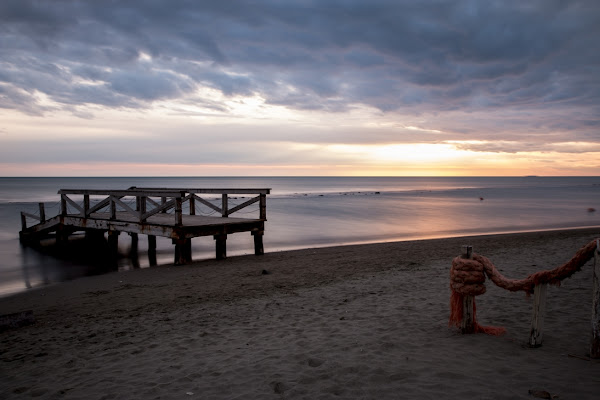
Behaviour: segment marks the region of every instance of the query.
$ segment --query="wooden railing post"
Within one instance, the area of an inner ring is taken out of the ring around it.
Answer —
[[[191,215],[195,215],[196,212],[195,207],[195,201],[194,194],[191,194],[191,196],[189,200],[189,214]]]
[[[116,220],[116,203],[114,200],[114,196],[110,195],[109,194],[110,210],[110,219],[114,220],[115,218]]]
[[[175,222],[178,226],[182,225],[182,199],[181,195],[178,195],[175,199]]]
[[[259,207],[260,208],[259,213],[259,218],[265,220],[266,220],[266,194],[260,194]]]
[[[228,195],[225,193],[223,193],[222,196],[222,217],[227,217],[228,215]]]
[[[41,202],[39,204],[40,222],[42,223],[46,221],[45,210],[44,204],[45,203]]]
[[[143,221],[142,216],[146,213],[147,209],[147,197],[145,196],[139,196],[141,197],[137,197],[137,202],[139,202],[139,206],[138,208],[139,214],[139,218],[140,222],[144,222],[144,219]]]
[[[21,213],[21,219],[22,231],[26,230],[27,226],[26,217],[24,213],[22,211]]]
[[[66,199],[67,195],[63,194],[61,194],[61,214],[62,216],[66,216],[67,214],[67,203]]]
[[[165,206],[164,205],[167,201],[165,196],[162,196],[161,199],[161,206]],[[167,212],[166,209],[164,209],[160,212],[162,213],[166,213]]]
[[[84,215],[82,215],[86,218],[89,216],[90,202],[89,194],[85,194],[84,197],[83,201]]]
[[[542,338],[545,309],[547,288],[547,283],[541,283],[534,286],[534,300],[532,317],[529,340],[528,344],[531,347],[538,347],[542,345]]]
[[[470,295],[465,295],[463,298],[463,318],[461,324],[461,329],[462,333],[475,333],[474,312],[474,296]],[[472,259],[473,247],[468,245],[461,246],[461,258],[466,259]]]
[[[595,359],[600,358],[600,242],[597,238],[596,247],[594,254],[593,290],[592,313],[591,323],[592,329],[590,352],[590,357]]]

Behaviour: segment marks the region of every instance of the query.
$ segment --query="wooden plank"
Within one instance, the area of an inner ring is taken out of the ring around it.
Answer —
[[[547,283],[542,283],[534,286],[534,300],[532,318],[529,339],[528,343],[530,347],[538,347],[542,345],[543,327],[546,303]]]
[[[166,191],[172,191],[179,192],[183,191],[187,193],[217,194],[270,194],[271,188],[162,188],[144,187],[131,190],[133,191],[138,190],[155,192]]]
[[[600,242],[598,239],[596,249],[594,256],[593,288],[591,326],[592,329],[590,351],[590,357],[596,359],[600,358]]]

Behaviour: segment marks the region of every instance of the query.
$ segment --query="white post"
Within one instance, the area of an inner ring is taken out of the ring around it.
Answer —
[[[529,342],[529,347],[538,347],[542,345],[543,324],[544,320],[547,288],[547,283],[542,283],[534,286],[534,301],[532,318],[530,331]]]

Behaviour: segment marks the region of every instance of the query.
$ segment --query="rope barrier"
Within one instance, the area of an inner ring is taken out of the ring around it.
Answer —
[[[566,263],[554,269],[538,271],[522,279],[509,279],[503,276],[489,259],[474,253],[471,259],[459,257],[454,258],[450,272],[450,284],[451,292],[449,326],[461,326],[463,319],[463,302],[466,296],[477,296],[486,293],[485,280],[487,276],[493,283],[502,288],[511,291],[525,291],[528,296],[534,292],[534,286],[545,283],[560,286],[561,281],[571,276],[578,271],[593,257],[598,245],[598,238],[579,249],[575,255]],[[501,327],[485,327],[478,324],[475,317],[475,302],[473,297],[473,315],[474,331],[495,335],[503,334],[506,330]]]

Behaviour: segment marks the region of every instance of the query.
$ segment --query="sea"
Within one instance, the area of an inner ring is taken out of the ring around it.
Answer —
[[[528,177],[91,177],[0,178],[0,297],[11,294],[107,271],[85,255],[87,250],[77,251],[78,241],[73,241],[71,254],[58,253],[51,244],[41,249],[21,246],[18,239],[21,226],[20,211],[39,215],[39,203],[43,201],[48,219],[58,213],[60,201],[58,189],[94,189],[117,190],[131,187],[196,188],[271,188],[267,199],[267,217],[264,240],[265,252],[354,244],[572,228],[600,227],[600,177]],[[119,235],[119,271],[149,267],[146,242],[140,234],[137,262],[128,257],[131,241],[127,235]],[[253,254],[253,239],[249,232],[230,235],[227,241],[227,257]],[[215,258],[215,244],[212,236],[192,239],[193,260]],[[157,259],[159,267],[173,262],[173,245],[169,239],[157,237]],[[258,202],[231,217],[258,217]],[[230,207],[245,201],[241,198],[232,198]]]

